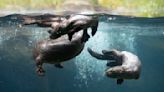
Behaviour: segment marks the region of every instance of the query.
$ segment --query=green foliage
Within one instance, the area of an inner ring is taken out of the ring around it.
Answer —
[[[90,3],[94,6],[98,6],[114,10],[119,10],[121,7],[123,14],[128,15],[142,16],[151,17],[164,16],[164,1],[162,0],[89,0]],[[66,0],[0,0],[0,9],[5,9],[3,8],[12,9],[18,9],[25,8],[30,9],[36,8],[34,9],[50,8],[54,8],[54,9],[61,6]],[[127,11],[131,11],[129,13],[125,12]],[[76,0],[75,1],[76,3]]]
[[[90,0],[91,3],[96,6],[98,5],[98,1],[96,0]]]
[[[4,8],[13,7],[14,8],[15,7],[30,8],[45,8],[43,7],[51,8],[55,7],[59,5],[64,1],[62,0],[0,0],[0,8]]]
[[[114,10],[119,8],[121,7],[128,10],[134,12],[128,15],[142,16],[151,17],[164,16],[164,1],[162,0],[98,0],[98,4],[103,7],[110,8],[114,9]]]

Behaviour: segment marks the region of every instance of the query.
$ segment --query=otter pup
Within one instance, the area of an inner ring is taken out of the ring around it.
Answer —
[[[88,53],[89,51],[90,55],[98,59],[103,60],[114,60],[113,62],[109,62],[108,61],[107,66],[110,66],[110,68],[105,71],[107,72],[105,72],[108,77],[115,78],[117,79],[117,84],[122,84],[125,78],[126,79],[138,79],[140,75],[141,69],[141,63],[138,57],[139,56],[137,56],[130,52],[126,51],[119,51],[115,49],[114,49],[110,51],[106,50],[102,50],[102,53],[104,54],[100,54],[96,52],[95,52],[89,48],[88,49]]]
[[[76,32],[81,31],[79,30],[84,30],[84,33],[82,38],[82,42],[86,42],[89,38],[90,37],[87,32],[87,29],[90,28],[92,29],[92,36],[94,36],[97,30],[98,26],[98,18],[94,16],[77,15],[76,15],[72,15],[67,19],[66,19],[59,23],[53,23],[52,26],[52,30],[49,30],[50,35],[51,33],[50,37],[51,39],[55,39],[61,36],[61,35],[68,34],[69,38],[70,41],[72,39],[72,35]]]
[[[62,67],[61,63],[73,58],[80,54],[84,47],[85,43],[80,41],[82,40],[81,39],[83,35],[83,33],[84,32],[81,31],[77,32],[77,33],[73,35],[72,41],[70,41],[68,40],[68,36],[66,35],[64,35],[56,39],[52,40],[53,39],[45,40],[41,41],[37,43],[34,49],[34,58],[36,62],[37,70],[35,71],[39,74],[37,75],[44,75],[44,71],[45,72],[42,66],[44,62],[45,63],[48,63],[53,64],[57,67],[59,68],[63,68],[63,65]]]

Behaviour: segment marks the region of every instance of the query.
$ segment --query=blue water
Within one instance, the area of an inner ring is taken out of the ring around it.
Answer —
[[[35,43],[40,40],[44,39],[48,37],[48,33],[46,32],[47,28],[41,28],[33,26],[28,26],[20,28],[18,27],[19,21],[12,21],[17,20],[9,17],[5,18],[0,18],[0,92],[122,92],[128,92],[126,91],[135,92],[164,92],[164,71],[163,73],[164,65],[164,18],[155,18],[151,19],[143,18],[138,18],[115,16],[100,16],[100,21],[98,31],[96,35],[90,39],[86,44],[84,49],[80,55],[75,58],[70,60],[64,63],[64,69],[59,69],[50,64],[44,64],[44,68],[47,74],[43,77],[38,76],[35,72],[36,67],[34,61],[32,57],[32,50]],[[111,49],[115,48],[121,50],[126,50],[134,53],[138,55],[141,60],[142,64],[142,70],[140,78],[137,80],[127,80],[121,85],[116,85],[116,80],[107,77],[103,74],[106,68],[106,61],[101,61],[91,57],[87,51],[87,47],[90,47],[96,51],[100,52],[103,49]]]

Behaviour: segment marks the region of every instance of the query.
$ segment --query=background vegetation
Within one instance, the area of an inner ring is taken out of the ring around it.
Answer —
[[[101,6],[113,9],[124,8],[126,10],[128,10],[136,13],[134,14],[137,16],[146,16],[151,17],[155,16],[153,17],[160,16],[164,16],[164,0],[98,0],[98,4]]]
[[[164,0],[84,0],[82,1],[88,2],[94,7],[99,7],[111,10],[120,12],[120,14],[131,15],[139,16],[154,17],[164,16]],[[67,2],[70,0],[0,0],[0,7],[1,11],[3,9],[13,10],[11,9],[43,9],[41,8],[47,9],[51,8],[52,9],[56,9],[62,7],[62,4],[67,1]],[[73,0],[76,2],[79,0]]]
[[[19,7],[24,8],[50,8],[55,7],[60,5],[64,0],[0,0],[0,8],[11,8],[9,7],[16,8],[18,7],[21,8]]]

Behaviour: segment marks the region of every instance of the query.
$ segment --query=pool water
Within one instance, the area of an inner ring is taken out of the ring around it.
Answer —
[[[50,64],[44,64],[44,68],[46,72],[46,75],[42,77],[38,76],[35,71],[36,68],[34,60],[32,57],[32,51],[35,43],[40,40],[48,38],[47,28],[42,28],[34,26],[18,27],[20,20],[13,21],[14,19],[7,17],[1,17],[0,20],[0,92],[121,92],[119,91],[126,92],[128,91],[133,92],[164,92],[164,71],[163,73],[164,65],[164,18],[143,18],[129,17],[109,15],[105,15],[103,16],[99,16],[99,21],[100,19],[98,30],[95,36],[89,39],[89,40],[86,44],[84,49],[81,54],[65,63],[63,69],[59,69]],[[125,80],[122,85],[117,85],[115,79],[108,78],[103,74],[106,68],[106,61],[97,60],[88,54],[87,50],[87,46],[98,52],[104,49],[116,49],[129,51],[135,54],[140,58],[142,65],[141,77],[137,80]]]

